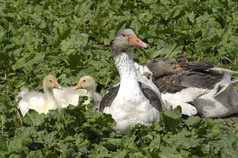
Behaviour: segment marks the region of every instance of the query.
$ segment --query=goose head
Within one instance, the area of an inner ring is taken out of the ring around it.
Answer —
[[[62,89],[62,88],[58,82],[55,76],[51,75],[48,75],[44,77],[43,81],[43,85],[44,89],[48,89],[49,90],[55,88]]]
[[[136,36],[134,32],[130,29],[123,29],[119,31],[118,31],[114,40],[112,47],[114,54],[114,56],[116,56],[120,54],[120,52],[126,52],[130,51],[130,48],[133,47],[139,47],[146,48],[148,47],[146,43],[145,43]]]
[[[152,60],[148,63],[147,62],[147,66],[153,74],[154,75],[158,76],[156,77],[164,76],[176,73],[180,67],[177,63],[177,61],[171,58],[164,58],[162,57],[157,60],[154,59]]]
[[[80,79],[78,83],[75,87],[74,89],[76,90],[77,89],[86,89],[88,91],[94,91],[96,90],[96,86],[95,82],[93,78],[89,76],[85,76],[81,78]]]

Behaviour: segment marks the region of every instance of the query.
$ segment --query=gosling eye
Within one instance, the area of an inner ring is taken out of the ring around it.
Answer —
[[[50,80],[48,81],[52,83],[54,81]]]
[[[124,34],[121,36],[125,37],[127,35]]]
[[[86,80],[83,80],[83,82],[86,82]]]

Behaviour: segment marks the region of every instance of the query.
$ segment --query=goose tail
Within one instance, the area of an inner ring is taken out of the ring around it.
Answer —
[[[29,92],[29,89],[25,88],[21,88],[19,93],[18,94],[15,98],[16,101],[19,101],[19,97],[23,97],[25,94]]]

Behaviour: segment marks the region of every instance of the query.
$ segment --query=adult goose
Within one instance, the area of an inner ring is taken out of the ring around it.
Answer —
[[[98,111],[99,107],[98,108],[99,104],[99,103],[102,99],[101,95],[100,94],[96,92],[96,84],[93,78],[89,76],[83,76],[79,81],[77,85],[76,85],[74,89],[76,90],[79,89],[85,89],[87,92],[85,96],[89,97],[87,98],[89,99],[84,102],[85,106],[86,105],[90,103],[91,99],[92,98],[93,98],[95,102],[94,105],[94,110],[97,111]]]
[[[168,58],[161,58],[157,60],[152,60],[146,65],[152,73],[152,79],[155,84],[162,94],[161,95],[162,99],[165,103],[166,105],[169,104],[174,108],[180,105],[182,109],[182,114],[190,116],[193,115],[197,114],[197,110],[191,103],[197,98],[207,93],[207,89],[202,89],[195,87],[185,87],[179,83],[177,72],[178,72],[177,63],[174,59]]]
[[[30,110],[28,109],[33,109],[37,111],[39,113],[44,113],[46,114],[49,110],[54,109],[60,108],[55,98],[52,90],[55,88],[61,89],[61,87],[58,83],[56,78],[52,75],[48,75],[44,77],[43,82],[43,87],[44,93],[39,92],[35,91],[30,91],[27,89],[22,90],[16,97],[17,102],[19,97],[23,98],[19,101],[18,106],[23,116]]]
[[[193,104],[196,108],[198,112],[202,117],[207,118],[224,117],[238,112],[238,96],[234,86],[238,81],[238,80],[232,81],[231,78],[232,74],[237,72],[226,69],[220,68],[216,68],[213,64],[209,62],[189,63],[182,63],[178,64],[174,59],[168,58],[159,58],[161,59],[151,61],[147,64],[148,68],[152,71],[153,75],[153,81],[163,94],[162,97],[169,94],[171,95],[182,94],[181,99],[188,96],[195,91],[191,89],[197,88],[201,90],[207,90],[206,94],[193,99]],[[170,70],[167,75],[161,76],[160,71],[164,68],[169,66]],[[180,92],[187,90],[188,94],[183,94]]]
[[[159,96],[148,86],[144,86],[143,87],[144,83],[139,83],[137,78],[137,74],[134,65],[133,59],[130,51],[131,47],[139,47],[146,48],[147,44],[140,40],[131,29],[124,29],[117,32],[112,48],[115,64],[120,76],[120,84],[116,86],[111,88],[107,94],[103,97],[99,108],[105,112],[111,114],[113,118],[117,123],[115,130],[118,133],[124,134],[128,133],[131,128],[135,125],[139,123],[147,126],[151,126],[153,122],[159,121],[159,110],[162,105]]]

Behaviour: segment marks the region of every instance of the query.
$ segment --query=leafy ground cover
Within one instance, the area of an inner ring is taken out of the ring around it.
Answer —
[[[131,157],[238,157],[238,124],[237,119],[212,119],[204,120],[197,116],[183,119],[179,108],[171,112],[165,111],[161,113],[161,122],[149,127],[138,125],[127,135],[117,135],[113,130],[115,124],[110,115],[95,113],[80,106],[85,98],[81,98],[78,107],[71,106],[66,109],[51,111],[47,116],[38,114],[34,111],[30,111],[25,117],[18,116],[17,103],[14,98],[19,91],[21,87],[38,90],[42,90],[42,77],[50,73],[55,74],[62,86],[75,85],[81,76],[88,74],[95,78],[98,85],[97,90],[104,94],[107,89],[119,81],[119,77],[114,64],[111,51],[111,44],[116,32],[122,28],[132,28],[142,40],[149,44],[149,49],[137,49],[133,55],[136,62],[143,65],[150,59],[162,56],[171,57],[184,61],[210,61],[221,67],[238,70],[238,2],[234,0],[193,0],[189,1],[143,0],[134,1],[126,0],[109,1],[105,0],[94,1],[72,0],[48,0],[42,1],[36,0],[32,1],[26,0],[8,0],[0,2],[0,119],[0,157]]]

